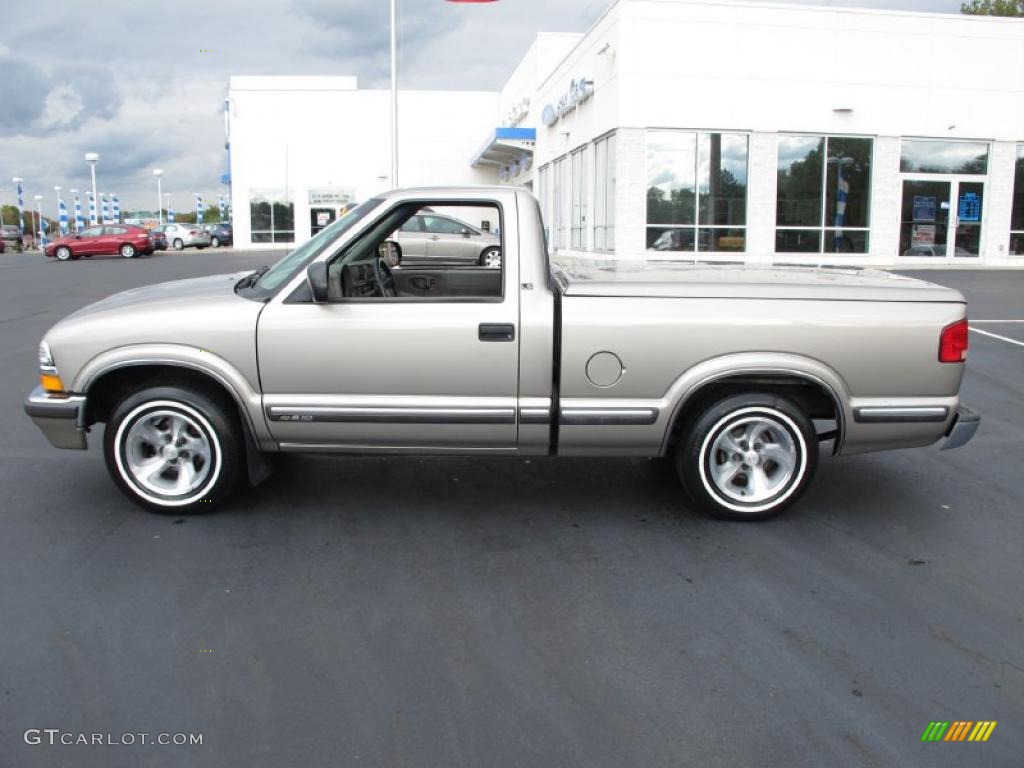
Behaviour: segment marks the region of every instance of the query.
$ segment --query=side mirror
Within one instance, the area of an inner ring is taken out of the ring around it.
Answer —
[[[471,231],[465,228],[461,229],[461,233],[465,238],[469,238],[471,235]]]
[[[398,242],[389,239],[384,241],[378,246],[377,253],[379,258],[383,260],[388,266],[392,268],[400,266],[402,259],[402,248]]]
[[[327,303],[328,299],[328,268],[326,262],[313,262],[307,269],[307,280],[314,303]]]

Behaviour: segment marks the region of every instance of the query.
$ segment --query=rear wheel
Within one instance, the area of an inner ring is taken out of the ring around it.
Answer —
[[[817,465],[818,451],[817,438],[812,421],[794,402],[770,393],[752,393],[732,395],[711,403],[692,417],[684,426],[676,449],[675,460],[677,471],[688,493],[695,502],[714,517],[731,520],[762,520],[775,516],[797,500],[809,485]]]
[[[153,387],[129,396],[115,407],[105,430],[104,451],[108,471],[122,492],[145,508],[159,512],[185,514],[207,511],[230,496],[241,477],[243,446],[241,431],[230,403],[201,390],[182,385]]]
[[[215,247],[220,247],[221,244],[219,238],[215,237],[213,237],[211,241],[211,246],[217,248]]]
[[[72,257],[72,253],[70,249],[66,246],[59,246],[55,251],[55,255],[58,260],[63,261],[69,261]]]
[[[481,254],[479,262],[480,266],[491,268],[501,268],[501,252],[499,248],[487,248]]]
[[[180,251],[184,249],[184,243],[180,238],[176,238],[173,242],[174,249]]]
[[[127,258],[133,258],[136,256],[137,252],[134,246],[129,243],[125,243],[120,246],[119,252],[122,257]]]

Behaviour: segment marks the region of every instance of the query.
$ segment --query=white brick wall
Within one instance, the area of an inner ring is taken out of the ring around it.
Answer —
[[[899,250],[899,228],[902,198],[902,182],[899,172],[900,141],[899,137],[880,136],[875,138],[871,169],[872,173],[869,226],[869,252],[870,256],[886,263],[894,263]]]
[[[645,130],[633,128],[621,128],[616,135],[616,188],[615,203],[616,209],[615,228],[616,255],[624,259],[642,259],[645,250],[646,208],[646,163]]]
[[[1021,263],[1022,259],[1009,256],[1009,228],[1011,216],[1017,143],[997,141],[992,143],[989,161],[989,172],[985,198],[983,202],[983,252],[990,262],[1010,258],[1010,264]]]
[[[766,264],[771,263],[774,251],[777,178],[777,158],[778,136],[773,133],[755,132],[750,135],[748,162],[747,221],[747,245],[748,263]]]

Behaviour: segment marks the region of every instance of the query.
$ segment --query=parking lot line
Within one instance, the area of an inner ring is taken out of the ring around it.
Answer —
[[[1019,341],[1003,336],[979,329],[970,326],[969,330],[1015,345],[1024,347],[1024,342]]]
[[[982,320],[971,320],[970,323],[975,325],[980,324],[993,324],[997,325],[1002,324],[1024,324],[1024,319],[1003,319],[1001,320],[986,319]]]

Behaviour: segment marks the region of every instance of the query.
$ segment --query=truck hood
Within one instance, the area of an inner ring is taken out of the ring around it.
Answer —
[[[234,286],[247,272],[239,273],[173,281],[121,292],[87,306],[62,319],[48,331],[44,338],[49,345],[61,376],[67,383],[78,382],[84,368],[100,356],[141,347],[160,350],[159,358],[170,358],[199,350],[225,368],[236,371],[254,387],[257,380],[255,339],[258,318],[264,304],[235,295]]]
[[[558,263],[554,270],[566,296],[613,296],[683,298],[743,298],[920,302],[965,302],[963,295],[958,291],[914,278],[875,269],[806,267],[683,264],[577,263]]]
[[[222,297],[234,294],[234,284],[251,271],[178,280],[131,289],[114,294],[84,307],[67,316],[62,322],[82,319],[86,316],[128,309],[144,305],[148,307],[169,302],[189,304]]]

